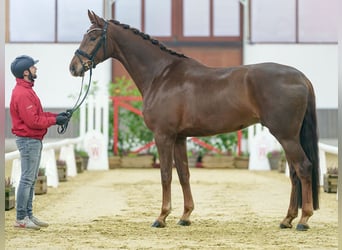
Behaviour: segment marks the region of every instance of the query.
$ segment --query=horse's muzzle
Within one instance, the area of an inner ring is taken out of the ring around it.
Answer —
[[[86,69],[79,61],[78,59],[74,57],[71,62],[69,68],[69,72],[70,70],[71,75],[76,77],[79,76],[84,76],[85,71],[89,69],[89,68]]]

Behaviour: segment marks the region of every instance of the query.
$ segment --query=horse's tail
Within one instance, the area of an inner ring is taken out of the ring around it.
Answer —
[[[312,165],[312,191],[313,207],[316,211],[319,207],[319,201],[320,179],[319,159],[318,150],[318,135],[317,122],[316,111],[315,94],[312,85],[308,80],[309,89],[309,93],[307,107],[301,129],[300,134],[300,142],[303,149],[307,157]],[[299,202],[299,206],[302,207],[302,201],[301,199],[302,195],[298,194]],[[297,190],[301,191],[301,185]],[[300,182],[297,182],[297,185],[300,185]]]

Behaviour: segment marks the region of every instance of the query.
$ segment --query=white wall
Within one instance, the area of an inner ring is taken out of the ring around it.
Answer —
[[[76,100],[70,97],[70,95],[78,96],[81,88],[82,77],[73,77],[69,72],[69,64],[79,44],[31,44],[5,44],[5,107],[9,107],[11,92],[15,84],[15,79],[10,70],[11,63],[17,56],[25,54],[39,60],[37,67],[37,77],[34,88],[42,103],[43,108],[72,108]],[[100,91],[107,91],[107,86],[111,79],[111,61],[108,60],[98,65],[93,71],[92,81],[98,81],[98,84],[101,89]],[[89,72],[84,79],[84,84],[88,84],[89,78]]]
[[[250,64],[264,62],[275,62],[292,66],[303,72],[310,80],[314,87],[316,96],[317,108],[322,109],[338,109],[338,44],[253,44],[246,44],[244,51],[244,64]]]
[[[323,109],[328,108],[334,109],[338,107],[338,67],[337,44],[324,45],[304,44],[246,44],[244,54],[244,64],[248,64],[271,61],[289,65],[294,67],[300,70],[310,79],[314,86],[317,99],[317,108]],[[27,54],[41,61],[37,64],[38,70],[38,77],[35,84],[35,90],[40,98],[43,106],[47,108],[72,107],[75,100],[67,96],[72,94],[78,95],[81,85],[81,78],[72,77],[69,72],[69,63],[74,54],[74,51],[78,48],[78,44],[5,44],[5,73],[5,107],[9,106],[11,91],[14,86],[15,82],[10,70],[10,64],[17,55]],[[93,72],[93,80],[98,82],[103,91],[107,91],[107,87],[111,77],[111,64],[109,59],[103,63],[99,64]],[[88,83],[89,74],[88,73],[84,83]]]

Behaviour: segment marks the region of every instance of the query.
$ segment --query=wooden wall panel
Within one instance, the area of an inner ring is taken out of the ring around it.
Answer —
[[[240,65],[242,64],[242,56],[241,49],[237,48],[231,49],[213,47],[209,47],[204,49],[202,48],[184,48],[180,51],[189,57],[190,57],[208,66],[213,67],[228,67]]]

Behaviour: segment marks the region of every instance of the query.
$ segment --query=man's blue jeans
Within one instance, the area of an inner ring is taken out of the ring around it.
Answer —
[[[16,216],[17,220],[23,220],[26,216],[31,217],[32,215],[32,203],[34,192],[36,179],[37,179],[40,162],[41,157],[42,145],[41,140],[34,139],[25,137],[17,137],[16,141],[17,147],[20,153],[21,161],[21,176],[19,186],[17,192],[17,203],[16,210],[17,214]]]

